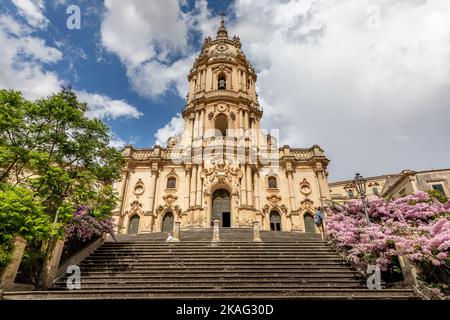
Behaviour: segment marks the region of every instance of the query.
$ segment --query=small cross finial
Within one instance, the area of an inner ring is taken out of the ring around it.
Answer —
[[[222,11],[220,14],[221,16],[221,26],[224,26],[225,12]]]

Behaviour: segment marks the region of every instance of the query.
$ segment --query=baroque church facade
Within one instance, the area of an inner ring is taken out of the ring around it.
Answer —
[[[262,230],[275,230],[299,232],[318,232],[313,222],[313,214],[316,208],[330,200],[330,192],[327,179],[327,166],[329,162],[321,148],[316,145],[309,148],[292,148],[288,146],[278,146],[276,134],[264,132],[259,125],[263,114],[255,88],[257,75],[242,51],[240,39],[236,36],[229,38],[223,19],[215,38],[207,37],[204,41],[201,52],[188,74],[189,88],[185,107],[182,113],[185,125],[183,133],[168,139],[167,147],[137,148],[127,145],[123,151],[126,161],[122,179],[113,185],[120,199],[113,217],[118,233],[145,233],[171,231],[174,221],[179,221],[181,229],[194,228],[211,228],[213,220],[220,220],[220,227],[251,227],[256,220]]]

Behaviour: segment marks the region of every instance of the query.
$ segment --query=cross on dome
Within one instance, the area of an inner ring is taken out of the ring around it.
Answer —
[[[220,26],[217,32],[217,36],[216,39],[228,39],[228,34],[227,30],[225,26],[225,21],[224,19],[225,13],[222,12],[221,14],[222,18],[221,19]]]

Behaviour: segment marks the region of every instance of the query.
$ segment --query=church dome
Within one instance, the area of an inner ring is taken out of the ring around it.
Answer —
[[[225,21],[222,19],[215,38],[213,39],[209,36],[205,38],[202,47],[201,53],[196,59],[192,68],[191,69],[189,77],[194,74],[199,67],[203,65],[217,62],[220,63],[231,63],[235,65],[240,65],[246,69],[256,81],[256,74],[252,66],[241,49],[241,43],[238,36],[229,37],[228,32],[225,25]]]

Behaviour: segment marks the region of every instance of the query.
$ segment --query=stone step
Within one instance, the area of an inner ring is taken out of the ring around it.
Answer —
[[[232,278],[239,279],[270,279],[274,278],[281,279],[294,279],[298,278],[315,279],[339,279],[343,280],[348,279],[362,279],[362,275],[356,272],[353,276],[349,277],[349,273],[331,272],[333,273],[310,273],[280,272],[262,272],[258,273],[252,272],[239,272],[226,270],[228,271],[210,271],[206,273],[196,272],[187,273],[183,272],[158,273],[146,272],[128,272],[122,273],[98,272],[91,272],[92,277],[87,273],[82,275],[84,279],[96,277],[101,278],[108,278],[113,277],[119,279],[179,279],[195,279],[196,282],[198,278],[213,279],[228,279]],[[64,274],[61,279],[67,277]]]
[[[131,256],[135,255],[166,256],[183,256],[195,256],[199,257],[204,256],[222,256],[227,255],[246,256],[275,257],[286,256],[310,257],[331,256],[337,256],[336,252],[329,251],[325,252],[295,252],[289,251],[269,252],[247,251],[213,251],[211,252],[207,250],[191,251],[178,251],[174,250],[170,251],[153,251],[149,250],[139,251],[130,251],[120,250],[116,252],[109,252],[95,251],[91,256],[124,256],[128,255]]]
[[[246,265],[238,265],[230,266],[232,265],[213,266],[191,265],[180,266],[176,265],[154,266],[150,265],[146,266],[134,265],[136,266],[128,265],[120,265],[116,266],[86,266],[80,267],[81,271],[89,273],[93,271],[105,272],[144,271],[165,272],[180,271],[191,272],[192,270],[199,271],[208,271],[233,270],[237,272],[244,270],[244,271],[253,270],[256,272],[262,272],[269,270],[273,272],[284,271],[288,271],[300,273],[320,273],[325,272],[329,273],[334,272],[349,272],[353,273],[354,271],[342,266],[335,266],[323,268],[318,267],[292,266],[269,265],[264,267],[258,265],[254,266]]]
[[[261,289],[232,289],[228,290],[218,289],[204,289],[200,290],[167,288],[169,289],[132,289],[126,290],[114,289],[49,291],[41,292],[34,291],[12,292],[8,292],[4,293],[4,299],[103,299],[107,298],[112,299],[169,299],[180,298],[184,300],[208,299],[239,298],[252,298],[256,299],[260,298],[283,299],[391,299],[415,299],[412,290],[391,289],[387,290],[349,289],[340,288],[302,289],[291,289],[277,290],[273,288]]]
[[[126,247],[103,247],[97,249],[96,252],[104,252],[131,251],[136,251],[140,252],[145,251],[159,252],[163,251],[165,252],[170,251],[185,252],[196,251],[221,252],[267,252],[271,253],[276,252],[331,252],[335,253],[335,251],[330,248],[325,246],[317,247],[278,247],[274,248],[268,247],[249,247],[243,246],[223,248],[217,247],[207,247],[203,246],[195,247],[190,247],[186,246],[180,247],[167,247],[169,246],[161,247],[154,247],[146,246],[138,247],[134,246]]]
[[[164,266],[177,264],[190,265],[204,265],[213,266],[222,265],[225,263],[219,259],[198,260],[196,259],[183,259],[181,260],[175,259],[122,259],[115,261],[92,259],[86,260],[79,264],[80,267],[87,266],[105,266],[128,265],[133,265],[152,266],[159,265]],[[309,267],[307,266],[316,267],[339,266],[348,266],[343,262],[338,260],[336,261],[331,261],[317,262],[317,260],[310,261],[306,261],[299,259],[280,259],[275,262],[277,263],[269,263],[266,261],[260,261],[245,259],[226,259],[226,265],[287,265]]]
[[[360,284],[364,282],[356,279],[342,278],[328,278],[308,277],[310,278],[301,277],[285,279],[276,277],[268,278],[248,277],[240,279],[236,279],[231,277],[226,278],[224,277],[219,278],[215,277],[191,278],[185,279],[187,278],[153,277],[145,277],[141,278],[129,277],[106,277],[102,278],[82,278],[82,285],[93,284],[155,284],[176,285],[181,284],[185,285],[203,283],[223,284],[228,284],[232,283],[245,285],[246,284],[284,284],[301,283],[307,285],[311,285],[315,284],[322,285],[335,285],[339,284],[343,285],[347,284],[351,285]],[[66,279],[60,278],[53,283],[66,286]]]
[[[305,246],[328,246],[327,242],[323,241],[314,241],[308,240],[284,242],[286,241],[270,242],[264,242],[242,241],[221,241],[217,242],[207,241],[180,241],[178,242],[174,241],[168,242],[140,240],[138,241],[113,241],[108,240],[104,242],[104,246],[153,246],[204,246],[227,247],[237,245],[252,247],[282,247]]]
[[[126,270],[123,272],[118,273],[113,271],[95,271],[83,272],[82,276],[83,278],[104,276],[109,277],[113,276],[122,277],[124,273],[130,276],[138,278],[154,275],[158,277],[170,276],[174,277],[195,278],[195,276],[203,275],[205,277],[231,277],[240,278],[257,273],[260,278],[267,278],[269,275],[287,278],[298,277],[302,276],[311,278],[314,277],[320,277],[353,278],[355,279],[361,276],[359,274],[351,270],[347,270],[328,272],[296,272],[292,270],[277,270],[275,271],[261,270],[243,269],[236,272],[236,269],[230,270],[189,270],[188,274],[185,269],[175,270],[169,270],[163,269],[159,271],[155,270],[150,271],[148,270],[139,271],[135,270]]]
[[[253,229],[244,229],[226,228],[220,230],[221,242],[212,242],[212,229],[181,230],[179,242],[165,242],[168,233],[129,235],[119,235],[116,240],[110,239],[78,264],[81,269],[82,290],[68,290],[65,281],[69,275],[64,275],[54,281],[52,290],[44,292],[8,292],[3,295],[5,299],[174,299],[219,299],[234,298],[307,299],[411,299],[415,298],[412,290],[367,290],[365,277],[349,266],[319,235],[281,232],[261,232],[262,242],[253,242]]]
[[[182,284],[165,284],[143,283],[139,282],[140,283],[110,283],[98,284],[100,283],[90,284],[82,283],[82,290],[112,289],[128,290],[137,289],[147,289],[151,290],[156,289],[166,289],[170,290],[175,288],[178,289],[194,290],[201,289],[222,289],[226,290],[239,289],[277,289],[281,290],[288,289],[315,289],[332,288],[355,289],[360,289],[365,287],[360,283],[349,284],[347,283],[329,283],[321,284],[311,283],[307,284],[303,283],[298,284],[270,283],[233,284],[221,283],[213,283],[215,282],[200,284],[196,283]],[[66,286],[59,286],[59,289],[64,289]]]

